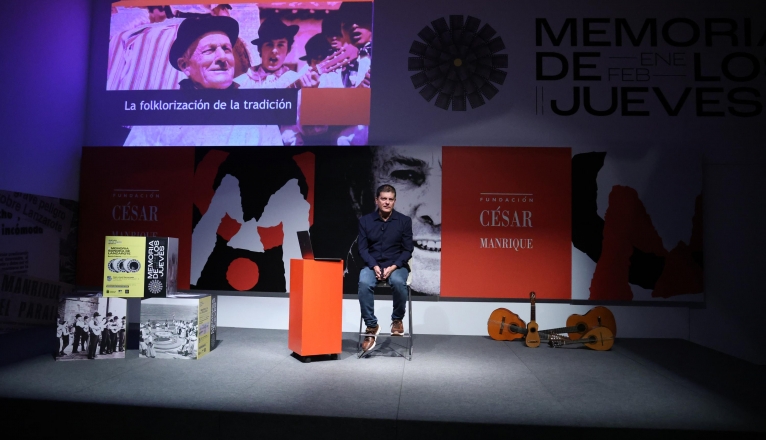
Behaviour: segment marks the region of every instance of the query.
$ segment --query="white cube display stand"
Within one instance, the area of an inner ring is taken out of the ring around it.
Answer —
[[[57,361],[118,359],[124,359],[127,335],[127,300],[122,298],[108,298],[97,296],[69,297],[65,296],[59,300],[58,313],[56,324],[56,331],[58,346],[55,356]]]
[[[139,356],[147,358],[183,359],[197,359],[209,353],[214,345],[215,339],[215,298],[208,295],[180,295],[175,297],[146,299],[141,302]]]

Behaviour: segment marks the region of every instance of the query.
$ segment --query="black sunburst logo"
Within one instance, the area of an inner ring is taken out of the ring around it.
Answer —
[[[429,102],[436,96],[434,104],[438,107],[447,110],[451,105],[453,111],[466,111],[466,98],[472,109],[485,104],[484,98],[490,100],[500,91],[493,84],[502,85],[508,75],[503,69],[508,68],[508,55],[497,53],[505,49],[505,45],[494,29],[486,23],[480,28],[481,20],[471,16],[451,15],[448,23],[443,17],[431,22],[433,27],[426,26],[417,34],[422,41],[413,41],[409,53],[416,56],[408,58],[408,71],[420,71],[410,77],[413,84],[423,98]]]

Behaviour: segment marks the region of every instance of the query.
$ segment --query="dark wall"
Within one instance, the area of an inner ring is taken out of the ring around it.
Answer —
[[[0,39],[4,46],[3,67],[0,71],[0,83],[3,89],[0,111],[0,125],[2,157],[0,161],[0,189],[72,199],[77,199],[80,151],[83,144],[91,9],[91,0],[25,0],[21,1],[0,2]]]
[[[766,185],[766,155],[763,151],[745,150],[732,154],[729,146],[727,157],[722,158],[720,154],[708,156],[704,167],[705,277],[706,306],[690,309],[690,341],[766,366],[766,352],[759,341],[761,316],[766,304],[763,285],[763,272],[766,265],[766,236],[762,220],[766,217],[766,199],[763,195],[763,189]]]

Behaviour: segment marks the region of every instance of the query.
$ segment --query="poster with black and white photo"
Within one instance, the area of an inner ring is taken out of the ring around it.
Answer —
[[[144,300],[141,305],[139,351],[139,357],[167,359],[197,359],[210,352],[211,342],[211,317],[212,311],[210,295],[184,295],[184,297],[166,298],[153,298]]]
[[[62,297],[59,302],[56,320],[56,334],[58,341],[58,348],[55,354],[56,360],[62,361],[106,359],[124,359],[125,355],[127,338],[127,300],[122,298],[106,298],[98,296],[88,297]]]

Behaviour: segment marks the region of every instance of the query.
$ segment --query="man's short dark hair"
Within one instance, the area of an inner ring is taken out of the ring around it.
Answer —
[[[396,198],[396,191],[395,189],[392,185],[386,184],[379,186],[376,191],[376,198],[379,198],[381,193],[384,192],[390,192],[394,194],[394,198]]]

